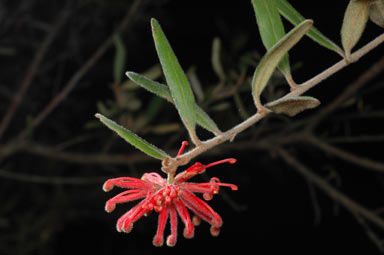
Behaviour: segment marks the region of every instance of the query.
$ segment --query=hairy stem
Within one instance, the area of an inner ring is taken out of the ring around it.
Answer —
[[[207,141],[201,142],[200,146],[195,147],[195,148],[171,161],[167,168],[171,169],[177,169],[178,166],[187,164],[192,159],[204,152],[228,140],[232,141],[238,133],[239,133],[258,122],[270,113],[270,111],[266,111],[258,112],[231,129]],[[384,42],[384,34],[382,34],[352,54],[351,53],[350,62],[343,59],[325,70],[319,74],[298,86],[292,91],[282,98],[286,98],[296,96],[300,96],[321,82],[339,71],[345,67],[358,60],[363,56]],[[167,169],[162,170],[167,171]]]

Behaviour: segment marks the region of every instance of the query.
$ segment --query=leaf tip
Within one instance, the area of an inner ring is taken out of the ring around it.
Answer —
[[[95,116],[96,118],[101,119],[102,117],[103,116],[99,113],[96,113]]]
[[[131,76],[134,75],[134,72],[130,71],[127,71],[125,74],[127,77],[131,79]]]
[[[314,21],[311,19],[307,19],[302,22],[304,27],[305,27],[309,30],[313,25]]]
[[[158,25],[159,27],[159,23],[155,18],[151,18],[151,24],[152,30],[156,30],[155,29]]]

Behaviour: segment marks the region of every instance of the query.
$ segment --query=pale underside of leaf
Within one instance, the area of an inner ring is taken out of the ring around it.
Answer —
[[[379,26],[384,28],[384,0],[377,0],[379,1],[375,1],[371,6],[369,12],[369,16],[370,20]]]
[[[126,74],[131,80],[144,88],[149,91],[168,101],[169,102],[174,103],[168,86],[152,80],[142,75],[132,72],[127,72]],[[222,134],[220,130],[216,124],[202,108],[195,103],[196,120],[197,124],[216,135]]]
[[[275,0],[275,3],[281,14],[290,22],[295,26],[302,22],[305,18],[286,0]],[[319,31],[316,27],[312,27],[308,32],[307,34],[310,38],[324,47],[336,52],[337,53],[341,56],[344,57],[344,53],[342,49],[336,44]],[[315,2],[318,3],[320,2]]]
[[[356,44],[360,38],[365,28],[369,15],[369,7],[370,3],[368,1],[358,0],[351,0],[349,3],[345,12],[342,26],[341,31],[341,36],[342,44],[347,58],[348,60],[352,49]]]
[[[158,56],[168,85],[175,105],[181,118],[189,133],[192,140],[195,144],[199,144],[195,129],[196,118],[195,109],[195,99],[190,85],[185,74],[180,65],[166,37],[157,20],[153,19],[151,20],[152,32]]]
[[[163,160],[166,158],[170,158],[170,157],[167,153],[153,145],[148,142],[131,131],[121,126],[115,122],[109,119],[101,114],[97,113],[95,116],[104,124],[109,128],[114,131],[121,137],[126,141],[135,147],[148,155],[157,159]]]
[[[252,82],[252,91],[255,104],[258,110],[262,110],[262,105],[260,101],[260,96],[262,92],[267,84],[273,72],[278,64],[286,53],[301,39],[310,28],[314,22],[311,20],[305,20],[293,29],[288,33],[271,48],[267,52],[263,57],[257,67],[254,74]]]
[[[295,97],[281,98],[265,105],[265,107],[277,114],[285,114],[292,117],[293,116],[297,115],[297,114],[306,110],[315,108],[320,105],[320,101],[317,99],[312,97],[304,96],[299,96]]]

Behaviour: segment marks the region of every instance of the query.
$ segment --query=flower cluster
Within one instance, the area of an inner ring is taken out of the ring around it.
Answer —
[[[171,183],[157,173],[153,172],[144,174],[141,179],[129,177],[125,177],[110,179],[105,182],[103,187],[104,191],[110,191],[114,186],[129,189],[106,201],[105,210],[110,213],[115,209],[116,204],[129,202],[134,200],[143,199],[117,220],[117,231],[129,233],[132,229],[134,223],[143,216],[152,211],[159,212],[157,231],[152,242],[156,246],[162,246],[164,241],[163,238],[165,226],[169,217],[171,232],[166,241],[167,246],[175,246],[177,238],[178,214],[185,226],[183,233],[185,238],[192,238],[194,235],[194,225],[198,225],[202,219],[211,225],[210,231],[213,236],[217,236],[223,223],[220,215],[216,212],[203,200],[193,193],[202,193],[204,199],[208,200],[212,199],[213,195],[218,193],[221,186],[229,187],[233,190],[237,190],[237,186],[232,184],[223,183],[216,177],[211,178],[209,182],[205,183],[196,183],[186,182],[187,180],[208,168],[215,165],[227,162],[232,164],[236,162],[234,158],[230,158],[204,165],[198,162],[174,177]],[[189,209],[195,214],[191,219],[188,209]]]

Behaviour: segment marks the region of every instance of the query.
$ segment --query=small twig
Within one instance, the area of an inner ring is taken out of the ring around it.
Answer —
[[[36,52],[34,57],[26,72],[25,76],[19,85],[17,92],[14,95],[11,103],[9,106],[7,111],[3,117],[0,124],[0,138],[2,137],[19,106],[22,101],[25,94],[32,82],[36,75],[42,61],[50,46],[58,34],[58,33],[68,18],[70,13],[67,9],[64,9],[58,17],[49,34],[45,38]]]
[[[171,160],[170,169],[176,169],[178,166],[187,164],[191,159],[212,148],[221,143],[231,140],[239,133],[258,122],[270,113],[269,109],[261,112],[259,111],[246,120],[229,130],[207,141],[201,142],[201,144],[190,151],[182,155],[175,160]],[[384,33],[361,48],[351,55],[351,60],[352,62],[348,62],[343,59],[316,76],[304,83],[300,85],[293,91],[285,95],[283,98],[286,98],[295,96],[299,96],[303,94],[327,78],[339,71],[343,68],[356,61],[373,49],[379,45],[384,42]]]
[[[358,222],[364,229],[368,237],[377,247],[381,253],[384,253],[384,240],[381,240],[377,235],[370,227],[365,221],[365,219],[359,215],[355,214],[354,215],[355,217]]]
[[[381,229],[384,230],[384,220],[374,213],[361,205],[350,199],[350,198],[339,191],[322,178],[309,169],[300,162],[293,156],[284,149],[280,147],[274,147],[273,150],[278,153],[281,158],[291,166],[296,171],[306,178],[309,181],[316,185],[319,189],[323,191],[335,201],[341,205],[346,209],[352,213],[362,216],[369,221],[374,224]]]
[[[319,225],[321,221],[321,210],[317,196],[316,191],[312,183],[311,182],[307,182],[309,193],[312,203],[313,210],[314,212],[314,223],[315,225]]]
[[[306,141],[327,153],[329,153],[339,158],[370,170],[381,172],[384,172],[384,163],[375,161],[367,158],[362,157],[346,151],[342,150],[327,143],[311,135],[307,136],[305,136],[305,141]]]
[[[130,166],[133,164],[142,163],[157,162],[159,161],[140,152],[134,153],[127,152],[127,154],[99,153],[83,153],[79,152],[63,151],[60,146],[50,146],[32,143],[28,143],[24,140],[16,140],[0,146],[0,160],[8,156],[17,152],[23,152],[46,158],[70,163],[88,165],[101,165],[99,164],[108,165],[121,165]],[[233,152],[234,150],[239,151],[255,149],[265,150],[266,146],[265,143],[243,142],[239,142],[237,143],[229,144],[218,147],[204,154],[205,156],[220,155],[224,153]],[[176,154],[175,150],[169,152],[171,155]]]
[[[59,177],[43,176],[31,174],[24,174],[17,171],[11,170],[13,172],[0,169],[0,177],[12,180],[25,182],[39,184],[68,185],[84,185],[88,184],[101,183],[105,181],[108,177],[88,177],[90,176],[84,177]]]
[[[345,59],[341,60],[335,64],[314,77],[302,84],[294,91],[286,95],[286,97],[298,96],[301,95],[322,81],[326,79],[339,71],[345,67],[359,60],[363,56],[384,42],[384,34],[380,35],[373,40],[352,54],[351,55],[351,62],[347,62]]]
[[[221,82],[222,85],[215,88],[214,92],[212,94],[212,98],[209,100],[214,101],[216,101],[224,99],[232,96],[236,94],[239,90],[241,86],[244,82],[246,77],[244,71],[242,71],[238,77],[233,87],[229,88],[225,90],[223,88],[223,84],[225,84]]]
[[[131,165],[134,163],[156,161],[158,160],[141,153],[125,154],[117,154],[111,155],[100,153],[88,154],[84,153],[72,152],[67,152],[58,150],[53,147],[34,144],[24,143],[18,147],[18,150],[24,151],[33,154],[57,160],[80,164],[110,164],[127,165]]]
[[[376,143],[380,143],[384,141],[384,135],[381,135],[377,134],[379,135],[369,135],[353,136],[349,136],[335,137],[327,138],[327,142],[332,143]]]
[[[356,112],[348,114],[349,113],[345,113],[341,116],[337,116],[337,120],[341,121],[350,120],[360,119],[377,118],[384,118],[384,110],[376,110],[378,111],[363,112],[363,114],[360,112]]]

